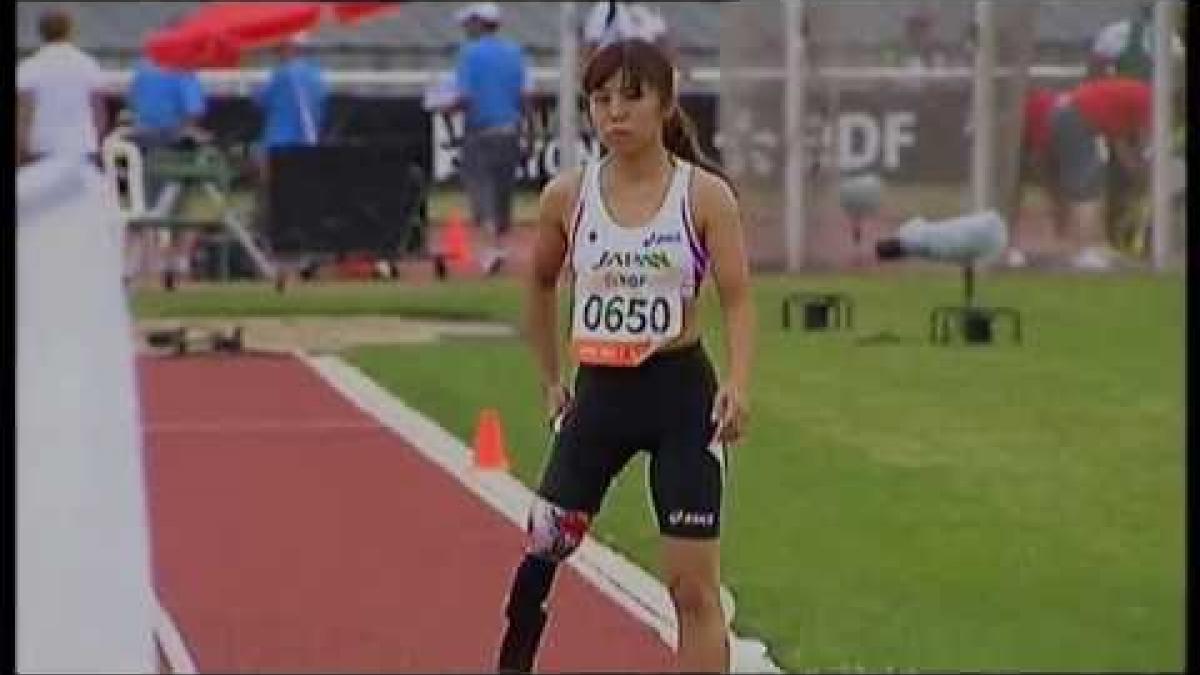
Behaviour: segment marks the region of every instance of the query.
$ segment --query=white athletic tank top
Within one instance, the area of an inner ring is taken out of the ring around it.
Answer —
[[[573,280],[571,343],[574,356],[580,364],[619,366],[636,366],[669,341],[679,336],[683,327],[683,300],[696,297],[707,269],[708,257],[692,224],[688,192],[693,166],[675,157],[676,166],[667,193],[657,213],[641,227],[623,227],[614,222],[603,201],[600,188],[600,169],[607,160],[589,163],[585,167],[579,197],[569,233],[569,258]]]

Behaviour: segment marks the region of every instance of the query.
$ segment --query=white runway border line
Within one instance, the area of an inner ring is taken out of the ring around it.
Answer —
[[[295,351],[295,357],[306,364],[346,398],[385,426],[403,437],[425,457],[456,477],[462,484],[518,527],[523,529],[528,508],[534,497],[533,492],[508,473],[480,471],[473,467],[471,450],[459,439],[434,422],[409,407],[355,368],[335,356],[314,356]],[[589,535],[569,562],[583,577],[656,632],[672,651],[676,644],[677,627],[668,591],[657,579]],[[764,644],[758,640],[736,636],[731,632],[732,671],[746,673],[783,673],[770,657]]]
[[[154,600],[155,608],[154,634],[171,673],[181,675],[196,675],[198,670],[174,619],[166,608],[156,596]]]

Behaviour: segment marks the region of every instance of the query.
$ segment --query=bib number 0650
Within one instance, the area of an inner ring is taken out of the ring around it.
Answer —
[[[590,331],[604,330],[610,333],[642,334],[648,330],[652,333],[662,334],[667,332],[671,323],[670,306],[667,300],[661,297],[654,298],[611,296],[606,300],[597,295],[592,295],[586,301],[583,308],[583,324]]]

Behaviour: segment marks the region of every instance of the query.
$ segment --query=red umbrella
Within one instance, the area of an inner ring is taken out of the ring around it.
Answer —
[[[147,40],[144,46],[144,52],[160,66],[189,69],[205,67],[228,68],[237,66],[240,60],[241,52],[240,46],[230,37],[184,26],[154,32]]]
[[[396,2],[321,3],[317,2],[212,2],[205,4],[179,24],[155,32],[145,41],[145,52],[160,65],[186,69],[210,67],[221,68],[236,67],[245,51],[270,46],[316,29],[326,15],[338,23],[351,24],[395,10]]]
[[[331,4],[338,22],[349,25],[354,25],[368,18],[380,16],[398,8],[399,2],[339,2]]]

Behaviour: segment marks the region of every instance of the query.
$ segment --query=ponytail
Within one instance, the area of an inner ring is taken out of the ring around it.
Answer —
[[[734,185],[722,168],[718,165],[705,154],[697,139],[698,135],[694,123],[678,103],[676,103],[673,112],[663,125],[663,142],[668,151],[690,163],[697,165],[718,176],[732,189]]]

